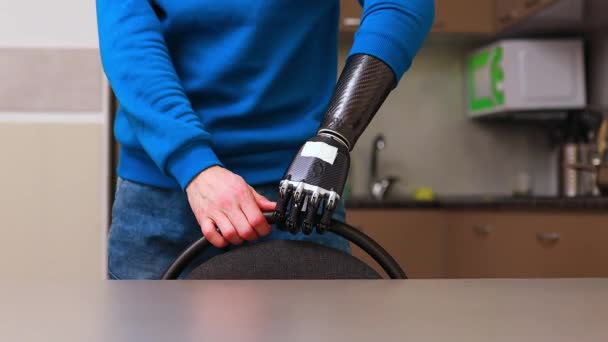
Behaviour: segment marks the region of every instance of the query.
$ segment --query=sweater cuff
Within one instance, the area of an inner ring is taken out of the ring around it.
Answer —
[[[210,146],[203,144],[189,146],[179,151],[171,157],[168,163],[167,170],[170,175],[177,180],[182,190],[185,190],[189,183],[201,172],[212,166],[223,166]]]
[[[359,31],[356,34],[349,56],[356,54],[363,54],[370,55],[379,59],[389,66],[395,75],[396,82],[398,82],[411,65],[413,57],[404,52],[402,48],[396,46],[392,39],[383,34],[373,32]]]

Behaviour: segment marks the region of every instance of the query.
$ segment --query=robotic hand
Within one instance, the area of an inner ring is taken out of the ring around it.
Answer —
[[[320,133],[315,137],[309,140],[303,145],[289,167],[285,177],[280,183],[279,196],[275,213],[275,220],[278,224],[279,228],[286,229],[295,234],[301,230],[306,234],[310,234],[321,216],[320,224],[317,231],[322,232],[327,228],[343,190],[349,170],[350,160],[348,145],[339,138],[328,133]]]
[[[275,214],[275,221],[280,229],[287,230],[294,234],[301,232],[309,234],[316,228],[319,233],[324,232],[329,226],[331,219],[343,192],[350,166],[350,152],[358,139],[370,122],[396,83],[393,71],[380,60],[372,56],[356,53],[349,58],[339,80],[324,121],[316,136],[310,139],[302,146],[286,172],[284,178],[280,183],[278,200]]]

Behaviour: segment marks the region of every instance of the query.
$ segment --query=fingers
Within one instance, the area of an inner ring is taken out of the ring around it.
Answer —
[[[244,240],[251,241],[270,233],[270,226],[261,212],[275,210],[276,204],[259,194],[248,185],[243,178],[221,167],[210,167],[197,175],[186,188],[186,194],[192,210],[206,237],[214,246],[223,247],[228,243],[236,245],[241,244]],[[216,226],[220,232],[216,232]]]
[[[253,200],[254,195],[255,197],[255,192],[251,192],[253,193],[252,200],[246,201],[241,202],[241,209],[245,216],[250,226],[254,229],[258,236],[264,236],[268,235],[271,231],[271,227],[265,218],[262,213],[262,208],[258,206],[258,202]],[[271,201],[265,200],[269,202]]]
[[[229,218],[236,230],[239,237],[243,240],[252,241],[258,238],[258,236],[254,228],[250,224],[245,215],[240,207],[238,207],[233,210],[229,216]]]
[[[293,192],[293,188],[288,181],[289,178],[281,182],[279,189],[278,199],[275,210],[274,215],[274,219],[279,229],[283,231],[287,230],[285,223],[285,219],[288,212],[290,200]]]
[[[286,221],[286,225],[289,230],[292,234],[297,234],[300,230],[300,216],[303,210],[304,201],[307,195],[304,189],[304,184],[300,182],[300,185],[295,189],[293,197],[292,206],[289,216]]]
[[[328,198],[321,220],[317,228],[317,232],[323,234],[330,226],[332,217],[337,205],[338,197],[335,193],[331,193]]]
[[[269,200],[267,198],[260,194],[255,191],[255,189],[250,186],[250,189],[259,208],[262,212],[267,212],[275,210],[277,203]]]
[[[261,211],[266,212],[272,211],[275,210],[277,203],[269,200],[263,196],[256,193],[253,195],[256,196],[255,200]]]
[[[281,230],[286,230],[294,234],[304,231],[305,234],[311,234],[317,220],[317,212],[320,200],[319,192],[313,193],[305,189],[304,183],[300,183],[295,187],[286,180],[281,183],[279,191],[279,198],[275,212],[275,218]]]
[[[228,243],[216,229],[216,225],[211,219],[207,218],[201,223],[201,228],[204,236],[212,245],[218,248],[222,248],[226,247]]]
[[[306,213],[306,216],[302,225],[302,230],[304,234],[308,235],[312,233],[315,226],[317,226],[318,216],[318,211],[321,201],[319,193],[315,192],[309,197],[308,206]]]
[[[231,221],[224,215],[216,215],[218,216],[213,218],[218,228],[220,229],[222,236],[232,244],[235,245],[239,245],[243,243],[243,239],[239,235],[236,229],[233,225]]]
[[[338,204],[340,198],[338,194],[332,191],[306,190],[306,185],[303,183],[292,183],[287,180],[283,180],[279,189],[279,197],[275,211],[275,219],[278,226],[281,230],[289,231],[294,234],[302,232],[307,235],[311,234],[315,229],[318,233],[322,233],[331,228],[332,222],[332,217]]]
[[[323,233],[330,227],[334,209],[332,208],[326,207],[323,213],[320,221],[317,227],[317,232],[321,234]]]

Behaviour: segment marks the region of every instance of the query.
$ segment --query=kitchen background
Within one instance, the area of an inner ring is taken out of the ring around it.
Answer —
[[[386,137],[386,147],[380,154],[379,169],[382,175],[398,175],[399,179],[395,184],[394,192],[400,195],[410,195],[417,187],[430,187],[439,194],[446,195],[497,194],[510,195],[520,173],[531,175],[535,194],[551,195],[557,193],[555,147],[550,145],[548,133],[539,125],[527,123],[475,121],[469,118],[465,110],[465,86],[464,71],[465,57],[476,45],[470,42],[431,37],[398,87],[392,93],[359,141],[354,151],[352,177],[353,195],[362,195],[368,193],[368,180],[369,166],[374,137],[381,133]],[[341,41],[340,60],[345,60],[351,41],[346,38]]]
[[[349,219],[382,243],[400,261],[413,277],[447,277],[608,275],[604,265],[608,254],[603,252],[608,236],[600,227],[606,227],[607,204],[602,200],[588,198],[565,200],[560,197],[560,146],[552,134],[567,110],[538,111],[524,116],[470,118],[467,112],[465,68],[467,57],[473,50],[504,38],[579,37],[585,40],[585,68],[588,111],[603,112],[608,106],[608,20],[601,16],[608,8],[604,0],[436,0],[437,14],[433,32],[411,68],[375,118],[353,152]],[[3,176],[0,180],[0,226],[2,230],[0,266],[9,277],[98,278],[105,276],[105,241],[113,189],[114,142],[111,137],[112,97],[99,62],[94,1],[60,0],[50,3],[27,0],[0,3],[0,111],[0,153]],[[376,135],[385,136],[385,148],[379,152],[379,177],[394,176],[399,178],[384,201],[369,200],[370,163]],[[356,0],[343,0],[340,33],[340,62],[345,61],[361,11]],[[536,245],[522,243],[500,227],[529,227]],[[515,200],[510,196],[525,182],[534,197]],[[425,198],[434,197],[434,201],[421,202],[413,200],[413,193],[421,187],[428,188]],[[587,241],[571,230],[576,226],[588,225],[592,233]],[[512,251],[517,249],[527,258],[515,262]],[[539,232],[539,222],[553,230]],[[557,230],[561,239],[557,246],[553,234]],[[16,267],[10,265],[14,259],[23,261]],[[569,259],[580,261],[566,265]]]

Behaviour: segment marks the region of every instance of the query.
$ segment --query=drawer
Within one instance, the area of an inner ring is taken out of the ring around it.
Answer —
[[[445,224],[444,217],[437,211],[370,210],[353,210],[348,210],[347,219],[348,223],[358,228],[371,237],[389,252],[404,269],[409,278],[439,278],[444,277],[445,240]],[[356,246],[352,246],[353,255],[362,260],[381,274],[385,274],[372,258]]]
[[[599,214],[479,213],[449,213],[447,237],[447,273],[450,278],[489,278],[498,277],[503,278],[602,277],[608,276],[608,216]]]
[[[513,266],[511,261],[505,262],[506,257],[513,254],[510,249],[514,242],[512,233],[506,230],[503,222],[491,213],[482,213],[472,214],[471,213],[448,213],[447,236],[447,248],[446,265],[448,278],[475,278],[500,277],[509,268]]]
[[[538,215],[527,220],[528,225],[514,231],[517,253],[518,269],[511,272],[514,276],[531,277],[608,277],[608,220],[605,215],[586,215],[582,216],[566,215]]]

